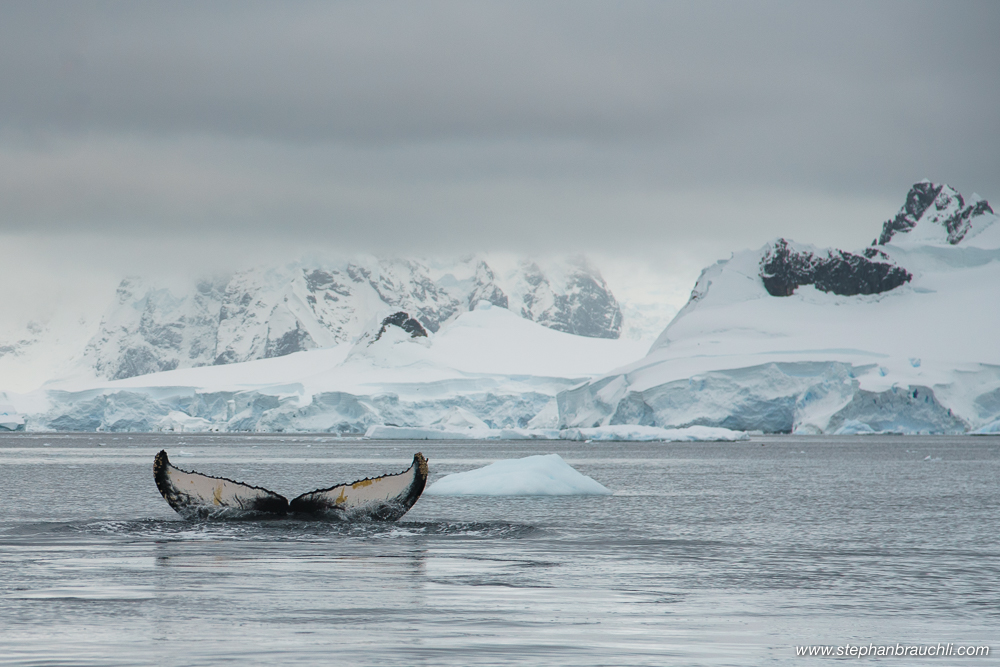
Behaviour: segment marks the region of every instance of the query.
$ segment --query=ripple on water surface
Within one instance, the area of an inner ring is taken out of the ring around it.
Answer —
[[[764,438],[745,443],[660,444],[656,443],[354,443],[329,437],[73,435],[29,436],[0,439],[0,482],[5,510],[0,525],[0,661],[12,664],[136,665],[267,664],[386,664],[709,665],[796,664],[795,644],[967,642],[989,644],[1000,621],[1000,549],[994,523],[1000,511],[1000,438]],[[432,479],[498,459],[553,452],[617,493],[613,496],[578,498],[422,498],[404,520],[391,524],[280,520],[186,522],[177,518],[152,486],[151,456],[160,448],[185,450],[184,466],[299,492],[403,465],[417,448],[430,458]]]

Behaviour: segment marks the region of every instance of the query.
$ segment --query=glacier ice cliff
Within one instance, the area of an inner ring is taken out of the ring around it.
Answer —
[[[757,251],[744,251],[703,270],[685,306],[656,341],[644,359],[558,394],[559,428],[633,424],[672,428],[699,425],[779,433],[962,433],[986,428],[1000,418],[1000,345],[995,344],[1000,321],[1000,225],[987,202],[973,195],[969,204],[954,188],[925,181],[913,185],[901,210],[871,247],[852,253],[837,249],[819,249],[781,239]]]
[[[431,333],[404,310],[374,319],[354,342],[240,363],[175,369],[147,375],[111,380],[71,380],[11,400],[28,412],[28,430],[95,431],[216,431],[317,432],[362,435],[373,426],[406,426],[456,430],[463,424],[486,429],[523,429],[540,424],[536,418],[555,420],[555,395],[598,373],[641,356],[639,342],[587,337],[560,332],[524,318],[482,299],[474,307]]]

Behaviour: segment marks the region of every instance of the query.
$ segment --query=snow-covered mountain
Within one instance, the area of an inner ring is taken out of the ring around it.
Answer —
[[[442,265],[372,259],[335,265],[316,263],[250,271],[200,283],[194,291],[178,292],[127,280],[83,359],[106,377],[79,372],[29,394],[0,394],[15,427],[31,430],[117,430],[324,431],[358,435],[371,428],[410,437],[460,422],[479,434],[519,428],[516,437],[598,437],[668,428],[712,428],[809,433],[924,432],[933,433],[1000,432],[1000,308],[1000,225],[988,203],[974,196],[969,202],[948,186],[924,182],[914,185],[898,215],[887,222],[873,245],[853,252],[818,248],[780,238],[759,249],[740,252],[703,270],[687,303],[647,351],[635,339],[613,337],[621,328],[620,309],[598,273],[581,262],[541,265],[523,261],[499,270],[481,257]]]
[[[956,433],[979,429],[1000,430],[1000,307],[1000,223],[987,202],[975,196],[968,202],[951,187],[924,181],[913,185],[900,212],[885,224],[875,244],[858,252],[816,248],[780,239],[756,251],[743,251],[702,271],[688,302],[656,341],[644,359],[558,395],[562,427],[627,424],[673,427],[701,425],[770,432],[835,433],[882,431]]]
[[[87,345],[82,365],[104,378],[119,379],[182,368],[238,363],[337,345],[355,339],[371,319],[399,309],[409,313],[432,333],[482,300],[555,330],[586,337],[618,339],[622,330],[622,315],[617,301],[598,271],[583,260],[551,262],[543,268],[535,261],[525,260],[501,276],[483,258],[473,258],[436,271],[414,260],[363,258],[337,263],[299,263],[282,267],[257,268],[199,282],[194,289],[179,294],[132,277],[120,284],[115,302],[103,319],[99,331]]]
[[[994,213],[987,201],[974,194],[968,204],[962,195],[948,185],[938,184],[925,180],[915,184],[910,190],[903,206],[894,218],[884,223],[881,234],[871,245],[886,245],[895,238],[901,242],[941,244],[945,242],[952,245],[960,243],[966,236],[973,237],[989,224]]]

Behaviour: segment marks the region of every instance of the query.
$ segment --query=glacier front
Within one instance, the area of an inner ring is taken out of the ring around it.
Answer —
[[[555,394],[642,355],[640,341],[572,335],[532,321],[482,299],[432,333],[402,310],[373,319],[354,342],[245,362],[178,369],[113,380],[86,377],[50,382],[42,389],[25,394],[0,394],[0,398],[26,417],[27,430],[90,431],[210,431],[323,432],[362,435],[374,427],[385,429],[385,437],[399,437],[401,427],[413,438],[415,429],[429,429],[434,437],[507,434],[511,437],[544,437],[545,427],[556,422]]]
[[[988,203],[974,195],[969,202],[951,187],[925,181],[914,185],[897,217],[887,222],[874,244],[855,253],[817,248],[780,239],[758,250],[740,252],[702,271],[689,300],[642,360],[558,394],[559,428],[630,424],[674,428],[698,425],[774,433],[945,433],[986,432],[1000,417],[1000,308],[1000,226]]]

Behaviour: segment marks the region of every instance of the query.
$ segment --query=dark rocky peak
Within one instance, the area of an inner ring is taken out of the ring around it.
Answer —
[[[395,326],[400,328],[410,335],[411,338],[427,337],[428,333],[418,320],[410,317],[409,314],[403,311],[398,311],[382,320],[380,328],[374,337],[372,343],[380,339],[390,326]]]
[[[823,291],[845,296],[876,294],[891,290],[911,280],[912,274],[891,262],[885,254],[879,251],[871,258],[834,249],[816,252],[810,250],[797,248],[784,239],[780,239],[764,252],[760,262],[760,276],[767,291],[773,296],[791,296],[799,286],[810,284]]]
[[[875,247],[868,247],[864,249],[863,253],[866,258],[874,260],[879,260],[887,262],[891,262],[892,261],[889,255],[885,252]]]
[[[936,199],[943,189],[944,185],[938,185],[926,180],[924,180],[913,185],[907,195],[902,211],[914,221],[918,220]]]
[[[994,214],[987,200],[976,199],[968,204],[962,195],[948,185],[934,183],[924,180],[913,185],[907,195],[905,203],[894,218],[885,222],[881,234],[872,245],[885,245],[898,234],[908,233],[920,223],[940,225],[947,234],[947,242],[954,245],[960,242],[972,227],[972,219],[983,214]]]

